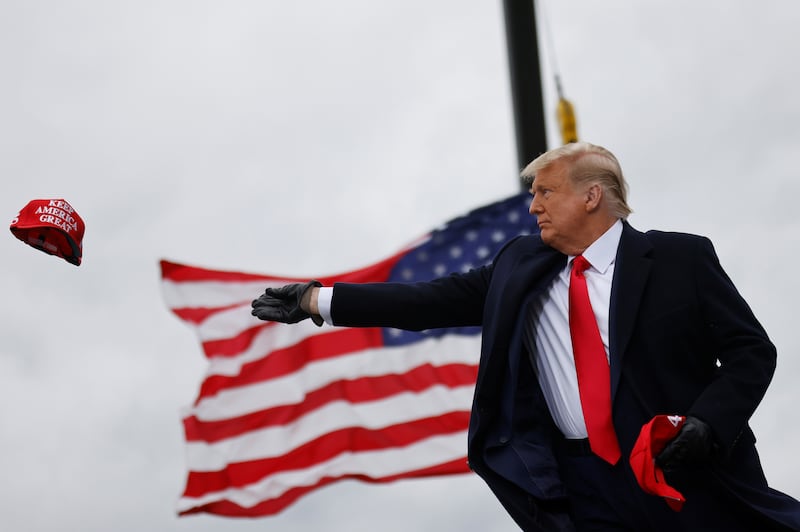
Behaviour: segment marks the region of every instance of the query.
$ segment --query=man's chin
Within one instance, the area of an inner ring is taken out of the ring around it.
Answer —
[[[546,229],[540,231],[540,236],[543,243],[548,246],[560,252],[566,254],[570,254],[565,252],[562,246],[563,242],[559,243],[559,240],[553,232]]]

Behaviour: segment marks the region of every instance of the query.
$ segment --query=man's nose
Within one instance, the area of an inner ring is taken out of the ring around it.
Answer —
[[[541,212],[541,208],[538,201],[537,200],[536,196],[534,196],[531,201],[529,209],[529,213],[533,215],[537,215],[536,214]]]

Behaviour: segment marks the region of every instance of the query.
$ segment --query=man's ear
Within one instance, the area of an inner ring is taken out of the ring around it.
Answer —
[[[603,191],[602,187],[598,184],[594,182],[587,190],[585,194],[585,203],[587,212],[592,212],[598,208],[602,200],[603,196]]]

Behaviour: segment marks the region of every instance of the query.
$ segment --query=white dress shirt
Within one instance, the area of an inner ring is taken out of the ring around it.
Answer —
[[[571,266],[574,256],[568,256],[564,267],[539,298],[532,302],[528,310],[529,316],[526,329],[525,342],[547,405],[555,423],[566,438],[587,438],[587,433],[581,406],[569,327],[568,308],[568,292]],[[591,302],[607,357],[609,356],[609,307],[615,259],[622,231],[622,222],[618,221],[584,251],[583,256],[592,266],[584,272]]]

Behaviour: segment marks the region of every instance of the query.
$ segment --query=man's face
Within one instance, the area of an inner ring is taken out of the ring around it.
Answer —
[[[588,217],[586,190],[576,188],[568,177],[567,166],[563,163],[558,162],[537,173],[530,190],[533,196],[529,211],[532,215],[536,216],[542,239],[544,243],[565,254],[572,255],[581,253],[586,245],[583,236],[586,231],[585,225]]]

